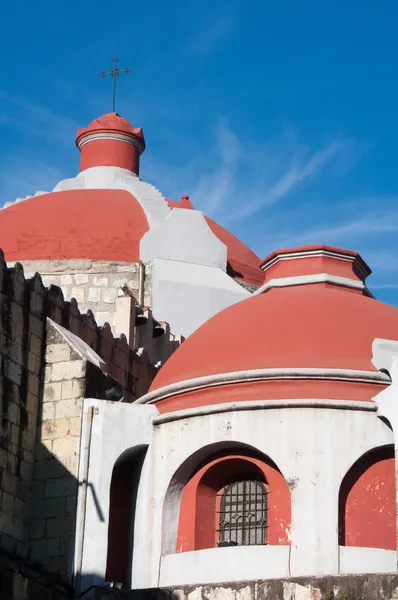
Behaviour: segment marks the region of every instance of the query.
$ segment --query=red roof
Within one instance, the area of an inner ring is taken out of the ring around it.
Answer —
[[[311,284],[299,286],[275,288],[233,305],[217,314],[191,335],[161,369],[152,386],[151,391],[179,381],[215,374],[266,368],[325,368],[376,371],[372,363],[372,344],[375,338],[398,339],[398,309],[380,302],[357,291],[326,284]],[[296,381],[294,382],[293,397],[301,397]],[[279,398],[292,397],[285,391],[278,390]],[[200,391],[196,391],[197,401],[200,405]],[[263,391],[262,396],[265,400],[270,395]],[[349,383],[353,392],[356,384]],[[212,390],[214,397],[216,388]],[[271,396],[276,392],[272,389]]]
[[[140,240],[149,228],[145,213],[136,199],[128,191],[100,189],[96,190],[75,190],[55,192],[29,199],[0,211],[0,232],[1,246],[8,261],[22,260],[86,258],[96,260],[110,260],[136,262],[140,260],[139,250]]]

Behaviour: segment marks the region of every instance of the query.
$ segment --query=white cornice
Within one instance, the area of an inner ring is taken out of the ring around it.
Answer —
[[[157,415],[152,420],[153,425],[160,425],[165,423],[188,418],[197,417],[229,412],[263,410],[271,409],[298,408],[336,409],[345,410],[368,411],[377,412],[377,405],[372,401],[333,400],[329,399],[293,399],[285,400],[265,400],[234,402],[196,407]]]
[[[378,371],[369,371],[345,369],[317,368],[303,368],[271,368],[247,370],[210,375],[177,382],[160,388],[148,393],[137,400],[136,404],[144,404],[156,402],[177,395],[205,388],[256,381],[283,380],[324,380],[379,384],[390,384],[391,380],[386,374]]]
[[[78,141],[78,145],[79,151],[85,145],[90,142],[101,140],[112,140],[125,142],[130,144],[135,147],[142,153],[144,148],[133,135],[114,133],[100,132],[96,132],[84,136]]]
[[[303,275],[288,277],[275,278],[266,282],[252,294],[257,295],[265,292],[274,287],[288,287],[300,285],[306,285],[320,283],[327,283],[338,286],[345,287],[367,292],[370,295],[365,285],[361,281],[325,273],[319,273],[317,274]]]

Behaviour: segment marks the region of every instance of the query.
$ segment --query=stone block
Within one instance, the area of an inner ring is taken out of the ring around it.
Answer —
[[[0,469],[3,470],[6,468],[8,452],[3,448],[0,448]]]
[[[26,481],[31,481],[33,477],[34,466],[35,465],[31,463],[24,460],[22,460],[20,464],[20,474],[22,478]]]
[[[85,379],[81,378],[82,379],[77,379],[73,381],[72,388],[72,398],[81,398],[84,396],[85,392],[85,386],[86,384]]]
[[[78,455],[72,455],[74,456],[62,458],[62,462],[54,457],[39,461],[36,463],[35,472],[35,480],[39,481],[42,480],[46,480],[50,478],[54,478],[65,477],[70,475],[77,476],[79,460]]]
[[[76,497],[68,497],[70,498],[66,498],[65,515],[67,516],[69,515],[74,516],[76,515],[77,499]]]
[[[72,397],[73,380],[67,380],[62,382],[61,386],[61,396],[62,400],[73,398]]]
[[[42,422],[40,428],[40,440],[53,439],[63,439],[72,436],[80,436],[80,417],[74,417],[72,418],[64,418],[47,420]]]
[[[29,507],[30,507],[28,502],[16,497],[14,501],[14,511],[13,515],[21,519],[24,523],[28,523],[30,515],[29,511]]]
[[[47,519],[46,524],[46,530],[45,534],[47,538],[60,537],[68,536],[73,534],[74,528],[74,520],[70,517],[64,517],[62,518],[53,518]]]
[[[7,357],[3,357],[3,372],[6,377],[14,383],[19,386],[21,385],[23,369],[21,365],[15,362]]]
[[[22,448],[25,450],[29,451],[34,452],[36,443],[36,436],[30,432],[25,430],[24,430],[22,434]]]
[[[47,558],[56,557],[59,555],[59,538],[45,538],[37,541],[32,541],[31,546],[31,558],[34,560],[38,560]]]
[[[11,517],[7,519],[3,526],[3,533],[12,537],[17,540],[21,542],[24,536],[24,530],[25,526],[23,522],[19,519],[15,517]]]
[[[76,494],[77,487],[77,483],[75,478],[71,476],[67,477],[64,477],[46,480],[45,493],[45,498],[54,498],[70,496]]]
[[[39,376],[41,364],[41,359],[33,353],[29,353],[27,367],[29,371]]]
[[[56,363],[64,361],[70,361],[70,345],[66,343],[62,344],[52,344],[47,347],[46,354],[46,363]]]
[[[46,383],[44,386],[43,402],[54,402],[61,399],[62,395],[61,396],[62,384],[57,382],[58,383]]]
[[[17,404],[11,403],[8,406],[7,413],[7,417],[10,422],[15,424],[15,425],[19,424],[20,414],[20,408]]]
[[[65,418],[80,417],[82,408],[82,398],[72,399],[64,400],[57,402],[55,406],[55,418],[59,419],[61,418]]]
[[[31,314],[29,314],[29,329],[30,333],[31,333],[39,338],[42,338],[44,334],[44,328],[45,322],[37,317]]]
[[[74,276],[75,283],[78,285],[87,284],[89,280],[89,278],[88,274],[84,273],[76,273]]]
[[[93,279],[93,282],[94,286],[103,286],[107,287],[108,285],[108,277],[95,276]]]
[[[54,402],[44,402],[41,408],[41,421],[43,421],[50,420],[55,418],[56,403]]]
[[[39,394],[39,376],[33,373],[29,372],[27,377],[28,381],[28,391],[36,396],[40,395]]]
[[[101,297],[103,302],[109,304],[114,304],[116,301],[117,294],[117,290],[113,288],[109,288],[105,289],[102,289]]]
[[[64,439],[57,439],[53,440],[52,445],[52,449],[53,455],[61,459],[61,458],[73,456],[79,454],[80,440],[78,437],[71,437]]]
[[[75,298],[75,300],[79,303],[80,303],[84,302],[85,298],[85,292],[84,287],[79,287],[75,286],[71,288],[71,293],[70,291],[71,298]]]
[[[9,516],[11,519],[14,515],[14,506],[16,498],[15,496],[5,491],[3,491],[1,497],[1,510],[4,514]]]
[[[30,334],[29,337],[29,350],[36,355],[40,357],[42,348],[43,341],[40,337],[33,335],[35,334]]]
[[[100,302],[101,296],[101,288],[91,287],[90,287],[88,291],[88,301],[91,302],[97,303]]]
[[[45,499],[38,501],[37,500],[32,503],[32,516],[37,519],[43,520],[49,518],[61,518],[66,515],[66,500],[63,496],[62,498],[55,498]]]
[[[73,284],[73,280],[72,275],[66,274],[62,275],[61,274],[60,282],[60,286],[62,287],[66,285],[69,285]]]
[[[39,401],[38,396],[28,391],[26,398],[26,407],[28,411],[34,414],[36,414],[38,409],[38,405]]]
[[[80,378],[84,376],[86,367],[85,361],[81,360],[77,360],[73,361],[69,361],[56,363],[52,366],[51,381],[54,382],[70,379]]]
[[[19,478],[7,471],[3,471],[2,475],[1,484],[1,489],[15,496],[19,495],[18,494],[19,488]]]

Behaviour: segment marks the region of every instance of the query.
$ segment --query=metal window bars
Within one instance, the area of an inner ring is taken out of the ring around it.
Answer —
[[[267,515],[268,511],[267,492],[266,488],[263,482],[258,480],[244,480],[233,482],[224,488],[223,492],[219,495],[221,499],[219,515],[219,544],[225,545],[229,544],[234,545],[265,545],[267,542]]]

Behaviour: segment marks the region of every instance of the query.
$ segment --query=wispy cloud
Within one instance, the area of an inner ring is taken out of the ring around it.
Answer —
[[[63,172],[61,167],[58,168],[42,162],[29,161],[25,160],[19,160],[0,172],[0,208],[5,202],[14,201],[18,198],[23,198],[28,195],[33,195],[38,191],[42,191],[46,192],[51,191],[58,182],[65,177],[65,172]]]
[[[21,129],[27,134],[41,138],[58,142],[64,144],[70,145],[71,139],[77,130],[77,125],[73,120],[52,111],[42,106],[35,105],[26,101],[20,97],[12,95],[5,91],[0,90],[0,101],[4,106],[0,120],[2,123],[10,123],[15,127]]]
[[[246,221],[267,207],[274,205],[289,197],[298,189],[310,184],[329,169],[337,170],[357,151],[354,143],[351,139],[338,138],[328,141],[318,148],[310,148],[298,143],[292,131],[284,131],[278,137],[260,145],[256,145],[236,134],[230,127],[227,119],[221,119],[216,129],[215,140],[210,140],[205,150],[198,150],[191,158],[189,164],[176,170],[170,164],[165,179],[158,163],[153,170],[153,176],[166,190],[170,180],[184,182],[184,192],[188,190],[196,207],[210,216],[218,217],[224,225]]]

